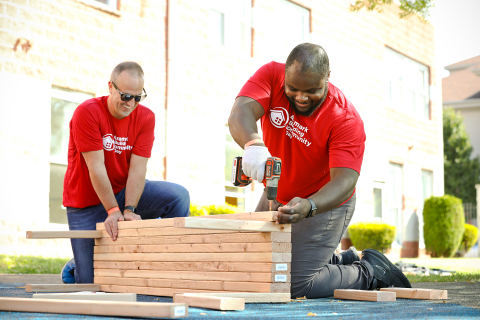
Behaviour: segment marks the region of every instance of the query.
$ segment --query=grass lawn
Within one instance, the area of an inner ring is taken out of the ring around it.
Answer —
[[[23,274],[60,274],[61,270],[66,262],[67,262],[72,258],[46,258],[35,256],[14,256],[0,255],[0,273]]]

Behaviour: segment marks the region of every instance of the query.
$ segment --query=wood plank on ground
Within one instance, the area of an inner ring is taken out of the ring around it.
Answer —
[[[31,312],[50,313],[73,314],[110,316],[133,317],[164,318],[175,318],[188,316],[188,305],[180,303],[157,303],[145,302],[91,301],[41,299],[19,298],[0,298],[0,310],[9,311]]]
[[[219,281],[211,280],[207,281],[197,280],[186,280],[164,279],[149,279],[127,278],[105,277],[95,276],[93,281],[97,284],[104,285],[130,286],[139,287],[166,288],[188,289],[197,290],[208,290],[205,292],[220,291],[237,291],[241,290],[246,292],[250,291],[255,292],[271,292],[271,290],[281,290],[286,289],[283,287],[289,287],[290,283],[286,284],[281,284],[285,286],[271,286],[271,283],[247,282],[223,281]]]
[[[214,215],[198,216],[193,216],[188,218],[197,218],[220,219],[240,220],[263,221],[274,221],[273,218],[274,214],[278,211],[267,211],[263,212],[251,212],[231,214]]]
[[[395,288],[381,288],[380,291],[396,292],[396,298],[417,299],[429,300],[442,299],[448,299],[448,294],[447,290],[422,289],[418,288],[399,288],[393,287]]]
[[[156,244],[160,245],[171,244],[184,244],[207,243],[248,243],[271,242],[291,242],[291,232],[250,232],[246,233],[238,232],[233,233],[206,234],[188,235],[156,236],[144,237],[119,237],[116,241],[112,241],[111,238],[105,238],[95,239],[95,245],[136,245],[140,244],[145,245],[152,245]]]
[[[209,309],[220,310],[227,310],[231,311],[236,310],[245,310],[245,301],[243,298],[229,297],[220,297],[212,296],[214,297],[200,296],[187,296],[180,294],[175,294],[173,300],[174,303],[184,303],[192,307],[196,307]]]
[[[206,280],[229,281],[240,281],[263,282],[290,282],[290,274],[267,273],[251,272],[253,273],[239,272],[209,272],[187,271],[140,270],[103,269],[94,269],[94,277],[105,277],[130,278],[155,279],[170,279],[193,280]]]
[[[174,227],[174,218],[168,219],[150,219],[146,220],[124,221],[118,221],[118,229],[121,230],[128,229],[151,228]],[[104,223],[96,223],[96,230],[105,230]]]
[[[128,261],[124,262],[112,261],[94,261],[94,269],[113,269],[136,270],[151,270],[174,271],[218,271],[241,272],[263,272],[290,273],[291,269],[291,263],[276,263],[266,262],[260,263],[254,262],[250,263],[234,262],[163,262],[148,262]]]
[[[33,294],[33,299],[49,299],[72,300],[88,300],[111,301],[128,301],[135,302],[137,298],[135,293],[116,293],[94,292],[72,292],[68,293],[53,293]]]
[[[245,253],[189,253],[188,255],[181,253],[166,253],[162,254],[152,253],[100,253],[94,254],[94,260],[113,261],[145,261],[172,262],[176,261],[193,262],[211,261],[236,262],[291,262],[291,253],[251,252]]]
[[[252,221],[240,220],[218,219],[183,217],[174,218],[175,222],[175,227],[180,228],[216,229],[223,230],[246,231],[271,232],[291,232],[291,224],[277,224],[272,221]]]
[[[168,253],[212,253],[255,252],[268,252],[291,253],[292,243],[270,242],[266,242],[264,243],[225,243],[203,244],[182,244],[160,245],[130,245],[94,246],[94,253]]]
[[[78,230],[74,231],[26,231],[26,239],[46,239],[67,238],[102,238],[102,232],[95,230]]]
[[[290,293],[265,293],[243,292],[211,292],[207,293],[184,293],[183,296],[201,296],[234,297],[243,298],[245,301],[245,303],[288,303],[291,301],[291,297]]]
[[[100,291],[100,286],[96,284],[25,284],[25,292],[68,292],[89,291]]]
[[[334,298],[339,299],[351,300],[370,301],[379,302],[392,301],[396,301],[396,296],[394,292],[376,291],[363,290],[347,289],[335,289],[334,292]]]

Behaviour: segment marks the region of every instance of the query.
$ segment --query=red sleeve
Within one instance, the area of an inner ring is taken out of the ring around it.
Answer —
[[[78,106],[75,111],[71,121],[71,125],[72,135],[76,146],[79,152],[97,151],[103,149],[103,142],[100,130],[98,119],[96,116],[88,106],[89,105],[83,105]]]
[[[145,107],[144,111],[145,115],[145,120],[139,134],[136,139],[133,148],[132,153],[139,156],[149,158],[151,157],[151,152],[153,145],[154,140],[155,116],[153,112]]]
[[[357,116],[346,118],[337,125],[333,127],[329,141],[329,168],[340,167],[344,167],[352,169],[360,173],[365,147],[365,141],[366,137],[363,122],[358,115]]]
[[[266,112],[269,109],[271,100],[271,94],[273,89],[274,69],[274,61],[264,65],[256,71],[256,73],[245,83],[237,97],[241,96],[245,96],[253,99],[260,103]]]

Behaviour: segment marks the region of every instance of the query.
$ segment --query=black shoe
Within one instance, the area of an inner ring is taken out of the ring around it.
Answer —
[[[404,274],[381,253],[375,250],[371,249],[366,249],[362,251],[362,261],[366,261],[371,265],[374,271],[374,278],[370,288],[371,289],[390,287],[398,287],[411,288],[411,284]]]
[[[360,261],[360,258],[356,249],[353,245],[349,249],[343,252],[342,253],[342,264],[345,265],[350,265],[354,263],[352,262],[359,261]]]

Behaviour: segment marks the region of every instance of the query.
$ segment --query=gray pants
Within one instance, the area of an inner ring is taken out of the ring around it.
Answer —
[[[318,298],[332,296],[335,289],[358,289],[367,290],[373,279],[373,269],[369,264],[362,261],[347,265],[342,265],[343,255],[335,252],[343,234],[346,230],[354,213],[356,198],[355,193],[350,200],[341,206],[330,211],[322,213],[317,213],[316,217],[305,219],[292,225],[292,252],[291,275],[291,295],[293,299],[297,297]],[[268,211],[269,203],[264,192],[257,206],[256,211]],[[271,210],[275,211],[280,207],[284,205],[273,199]]]

